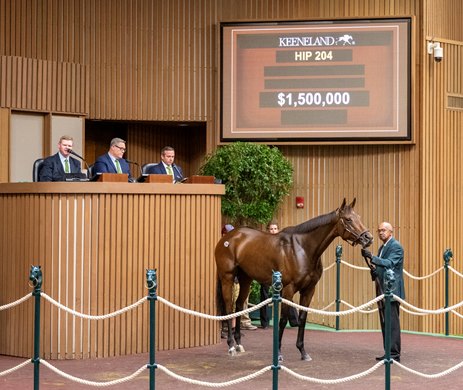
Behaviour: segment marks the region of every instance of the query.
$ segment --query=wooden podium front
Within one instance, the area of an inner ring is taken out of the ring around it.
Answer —
[[[150,174],[146,177],[145,182],[146,183],[173,183],[173,180],[171,175],[163,174]]]
[[[97,181],[100,182],[123,182],[127,183],[128,181],[128,174],[122,173],[102,173],[98,175]]]
[[[146,269],[158,269],[158,296],[182,307],[216,315],[215,298],[216,270],[214,260],[214,246],[220,240],[221,222],[221,197],[225,191],[224,186],[202,184],[174,185],[166,183],[74,182],[39,182],[35,183],[0,183],[0,270],[0,306],[16,301],[32,291],[28,280],[31,264],[40,265],[43,273],[42,291],[65,306],[85,314],[103,315],[128,306],[147,296],[146,281]],[[75,317],[42,299],[40,357],[47,359],[72,359],[97,358],[149,352],[149,306],[147,300],[137,308],[105,320],[92,320]],[[219,322],[184,314],[158,302],[156,322],[156,350],[167,350],[211,345],[220,342]],[[30,299],[24,303],[0,312],[0,354],[28,358],[33,357],[34,300]]]
[[[194,175],[190,177],[189,177],[186,183],[197,184],[214,184],[215,177],[213,176],[208,176]]]

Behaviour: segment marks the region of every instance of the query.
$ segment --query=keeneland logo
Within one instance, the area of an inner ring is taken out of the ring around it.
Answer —
[[[346,34],[338,37],[328,36],[318,36],[314,37],[310,36],[302,37],[279,37],[279,47],[297,47],[304,46],[302,47],[313,46],[320,46],[355,45],[354,39],[350,34]]]

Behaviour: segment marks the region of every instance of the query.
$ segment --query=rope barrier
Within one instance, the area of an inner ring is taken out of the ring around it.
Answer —
[[[325,315],[330,316],[342,316],[346,315],[351,314],[364,309],[371,306],[384,298],[384,293],[370,301],[356,308],[337,312],[326,312],[322,310],[314,309],[307,307],[302,306],[284,298],[282,298],[282,302],[288,305],[304,311],[312,313]],[[463,306],[463,301],[462,304]]]
[[[463,301],[459,303],[449,307],[435,310],[432,310],[422,309],[412,305],[407,302],[394,294],[393,293],[393,298],[398,301],[402,304],[420,313],[433,314],[443,314],[441,313],[449,312],[455,309],[463,306]]]
[[[46,294],[42,291],[41,296],[59,308],[69,313],[81,318],[92,320],[99,320],[104,319],[111,318],[133,309],[147,301],[146,297],[141,298],[136,302],[126,307],[110,313],[103,315],[90,315],[81,313],[67,307],[63,305]]]
[[[32,294],[29,293],[23,297],[15,301],[5,305],[1,306],[0,307],[0,311],[5,310],[20,304],[26,301],[32,297]]]
[[[86,385],[97,387],[105,387],[123,383],[127,382],[133,379],[141,373],[147,369],[145,364],[136,371],[130,375],[122,378],[105,382],[98,382],[82,379],[66,373],[57,368],[45,360],[41,359],[39,362],[57,374],[65,378],[74,382]]]
[[[177,310],[183,313],[188,314],[202,318],[219,321],[227,320],[256,310],[272,302],[272,298],[269,298],[255,305],[251,308],[246,309],[239,312],[233,313],[228,315],[220,316],[215,316],[206,314],[183,308],[177,305],[170,302],[162,297],[158,296],[157,300],[162,303],[173,309]]]
[[[285,366],[281,366],[281,370],[300,380],[314,383],[323,384],[338,384],[343,383],[364,377],[370,374],[376,370],[381,366],[384,365],[384,360],[377,363],[369,369],[358,374],[342,378],[334,379],[319,379],[311,377],[304,376],[293,371]]]
[[[31,360],[29,359],[25,361],[16,366],[4,371],[0,372],[0,377],[3,376],[5,376],[14,372],[17,370],[18,370],[30,363],[31,363]]]
[[[259,370],[252,374],[246,375],[246,376],[229,381],[216,383],[212,382],[200,381],[201,380],[192,379],[186,378],[188,377],[181,376],[171,371],[165,367],[158,364],[156,367],[168,375],[176,379],[187,383],[209,387],[213,387],[216,388],[229,386],[241,383],[255,378],[259,376],[272,369],[272,366],[267,366]]]
[[[426,378],[431,379],[435,379],[440,378],[455,371],[460,368],[463,367],[463,361],[452,367],[446,370],[436,374],[426,374],[409,368],[394,360],[393,364],[396,365],[401,368],[410,373]]]
[[[449,266],[448,267],[449,271],[450,270],[460,277],[463,278],[463,274],[455,270],[453,267]]]

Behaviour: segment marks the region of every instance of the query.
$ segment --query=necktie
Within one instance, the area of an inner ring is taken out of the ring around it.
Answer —
[[[122,173],[122,171],[119,160],[116,159],[115,162],[117,173]]]
[[[174,176],[173,171],[171,166],[167,165],[166,168],[167,172],[169,175]]]
[[[65,169],[65,173],[70,173],[70,170],[69,163],[68,159],[65,159],[64,161]]]

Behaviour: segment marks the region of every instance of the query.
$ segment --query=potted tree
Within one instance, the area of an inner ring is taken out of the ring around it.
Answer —
[[[213,176],[220,179],[225,186],[225,194],[222,198],[222,212],[228,222],[236,226],[247,226],[257,228],[267,224],[274,216],[285,196],[289,194],[293,181],[293,169],[291,164],[282,154],[278,148],[265,145],[246,142],[235,142],[235,143],[220,147],[206,157],[205,161],[200,170],[201,174]],[[255,280],[251,286],[249,302],[255,304],[259,303],[260,299],[259,291],[261,287]],[[259,317],[259,313],[255,311],[251,313],[251,319],[255,316]]]

